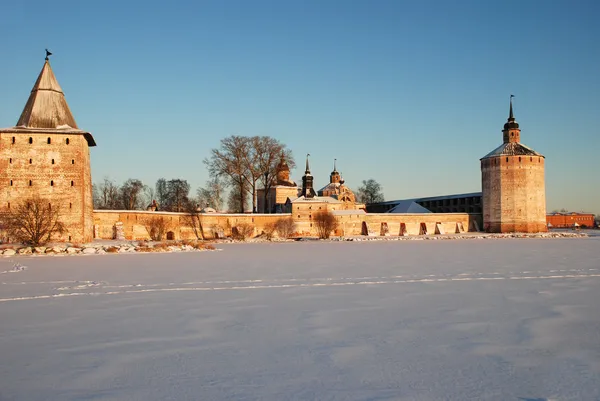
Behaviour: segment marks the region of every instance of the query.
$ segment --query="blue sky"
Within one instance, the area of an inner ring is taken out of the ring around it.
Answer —
[[[46,46],[54,53],[51,63],[80,128],[91,131],[99,145],[91,150],[93,180],[100,181],[105,175],[119,182],[132,177],[153,185],[158,177],[188,179],[194,190],[209,178],[202,160],[226,135],[270,135],[289,145],[301,166],[306,153],[311,153],[311,168],[318,187],[327,184],[334,157],[348,185],[356,189],[364,179],[374,178],[383,185],[386,200],[476,191],[481,190],[479,159],[502,142],[501,129],[507,117],[509,94],[515,94],[515,115],[522,128],[522,142],[547,156],[546,181],[548,210],[563,208],[600,213],[599,135],[600,119],[600,3],[596,1],[341,1],[325,0],[287,1],[65,1],[36,1],[4,3],[0,37],[0,127],[14,126],[42,65]],[[292,177],[299,181],[303,171],[297,168]]]

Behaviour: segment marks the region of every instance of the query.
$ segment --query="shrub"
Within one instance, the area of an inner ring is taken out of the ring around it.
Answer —
[[[155,216],[145,221],[145,226],[151,239],[154,241],[162,241],[165,234],[167,230],[167,225],[166,221],[163,217]]]
[[[119,248],[114,246],[110,246],[104,250],[108,253],[118,253]]]
[[[296,227],[295,223],[291,217],[286,218],[282,218],[278,219],[275,223],[275,228],[280,238],[290,238],[295,233]]]
[[[328,239],[333,231],[337,229],[338,223],[333,213],[329,211],[320,211],[315,214],[313,219],[319,238],[324,239]]]
[[[263,232],[265,235],[267,240],[272,240],[273,237],[276,230],[276,222],[269,222],[265,224],[263,228]]]
[[[2,215],[2,226],[7,232],[10,238],[17,240],[19,242],[34,246],[38,246],[43,245],[49,241],[54,234],[60,234],[65,231],[64,226],[60,221],[60,210],[58,206],[53,206],[46,200],[36,197],[25,199],[26,200]]]
[[[232,235],[234,239],[244,241],[246,240],[252,236],[254,232],[254,226],[248,223],[241,223],[236,226],[232,228]]]

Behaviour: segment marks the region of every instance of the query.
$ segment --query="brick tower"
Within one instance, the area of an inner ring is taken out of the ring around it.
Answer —
[[[89,147],[97,145],[90,133],[79,129],[71,113],[63,92],[54,75],[47,56],[43,67],[32,89],[27,102],[15,127],[0,130],[0,211],[7,211],[25,199],[36,196],[48,201],[53,207],[60,207],[60,220],[65,224],[66,232],[56,240],[78,242],[87,242],[93,239],[93,210],[90,159]]]
[[[547,231],[546,220],[545,181],[544,175],[545,157],[524,145],[520,141],[520,128],[513,115],[512,95],[511,94],[509,116],[503,130],[503,144],[485,156],[481,160],[483,203],[483,223],[485,232],[526,232],[531,233]]]

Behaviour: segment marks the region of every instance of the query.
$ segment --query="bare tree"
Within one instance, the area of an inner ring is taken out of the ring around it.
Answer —
[[[333,213],[329,211],[320,211],[315,214],[313,218],[319,238],[324,239],[328,239],[333,231],[337,229],[338,223]]]
[[[143,193],[145,186],[140,180],[136,179],[128,179],[122,186],[120,189],[120,194],[123,210],[139,210],[144,208],[143,201]]]
[[[64,226],[60,221],[60,210],[58,206],[54,206],[46,200],[38,197],[33,197],[25,200],[7,212],[2,217],[2,224],[8,235],[12,239],[34,246],[42,245],[48,242],[54,234],[61,234],[65,231]]]
[[[383,189],[381,185],[374,179],[362,180],[362,186],[358,190],[358,199],[361,203],[370,204],[384,201]]]
[[[243,213],[247,200],[247,194],[248,190],[247,186],[249,173],[246,161],[250,152],[250,144],[247,137],[237,136],[231,136],[222,139],[218,149],[212,149],[210,158],[206,158],[204,162],[208,169],[211,176],[226,178],[227,182],[235,195],[229,195],[237,197],[237,202],[232,202],[237,207],[236,211]]]
[[[254,148],[256,156],[256,167],[254,170],[258,172],[258,178],[262,184],[264,191],[266,197],[272,185],[276,182],[275,178],[277,175],[280,162],[283,159],[287,164],[290,169],[295,168],[295,162],[293,158],[291,150],[285,148],[287,147],[274,138],[266,136],[257,136],[252,138],[252,147]],[[265,202],[265,213],[270,213]]]
[[[189,198],[190,185],[186,180],[178,179],[172,179],[166,182],[167,197],[165,202],[162,207],[162,210],[166,210],[174,212],[185,212],[187,209]]]
[[[243,198],[238,195],[241,195],[234,190],[232,190],[228,193],[227,202],[228,211],[233,213],[241,211],[246,210],[247,204],[247,198]]]
[[[113,181],[106,177],[101,183],[93,185],[93,201],[95,209],[106,209],[111,210],[122,209],[121,204],[120,193],[118,185]]]
[[[202,214],[201,216],[199,205],[195,205],[194,202],[189,201],[186,205],[186,210],[187,214],[185,220],[187,224],[191,227],[195,235],[198,240],[203,240],[205,237],[202,219]]]
[[[290,238],[294,233],[296,229],[295,221],[290,217],[282,218],[278,219],[275,223],[275,228],[280,238]]]
[[[153,241],[162,241],[164,236],[167,231],[167,223],[164,217],[160,216],[152,216],[144,221],[146,230],[147,229],[148,233]]]
[[[219,178],[217,177],[207,181],[205,187],[198,188],[197,193],[197,202],[201,208],[206,207],[211,207],[218,211],[222,210],[223,206],[223,195],[224,191],[223,184]]]
[[[159,207],[162,207],[162,205],[166,205],[168,198],[167,182],[165,178],[161,178],[159,179],[158,179],[155,185],[155,193],[156,199],[159,205]]]

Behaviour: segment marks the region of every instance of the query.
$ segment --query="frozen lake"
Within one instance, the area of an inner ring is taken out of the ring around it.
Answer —
[[[141,400],[525,400],[600,400],[600,236],[586,239],[547,239],[323,243],[319,242],[221,245],[222,252],[5,258],[0,259],[0,272],[11,270],[16,261],[28,267],[25,271],[0,274],[0,400]]]

